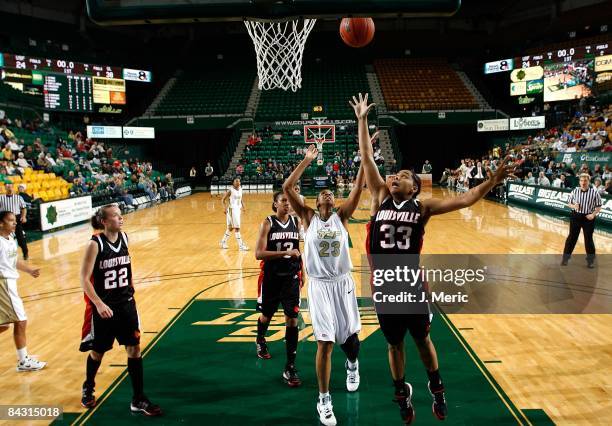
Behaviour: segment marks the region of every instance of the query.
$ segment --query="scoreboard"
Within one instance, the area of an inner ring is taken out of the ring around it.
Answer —
[[[582,59],[592,59],[599,56],[609,55],[612,51],[608,43],[600,43],[602,44],[572,47],[549,51],[542,52],[532,55],[527,55],[514,58],[514,68],[526,68],[543,65],[547,63],[566,62],[571,62]]]
[[[113,105],[126,105],[126,80],[150,83],[153,79],[150,71],[142,70],[124,69],[120,67],[77,62],[66,59],[50,59],[7,53],[0,53],[0,68],[2,80],[16,88],[31,95],[41,97],[45,109],[61,111],[88,112],[118,112],[122,110],[114,110]]]
[[[65,74],[72,74],[113,78],[121,78],[122,74],[122,68],[113,66],[89,64],[76,62],[64,59],[53,59],[32,57],[23,55],[17,55],[6,53],[2,53],[2,59],[5,67],[26,70],[33,70],[55,72]]]
[[[93,111],[92,78],[88,76],[70,75],[51,73],[44,73],[44,80],[43,89],[44,109],[83,112],[89,112]]]

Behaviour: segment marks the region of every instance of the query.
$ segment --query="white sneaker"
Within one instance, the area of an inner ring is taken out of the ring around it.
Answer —
[[[17,371],[20,372],[33,371],[37,371],[42,369],[46,366],[46,362],[39,361],[29,356],[27,356],[24,361],[19,361],[17,365]]]
[[[220,243],[220,247],[223,249],[228,249],[228,246],[226,241],[221,240]]]
[[[243,244],[243,246],[242,244],[239,248],[239,250],[244,251],[249,251],[249,247]]]
[[[331,396],[325,398],[323,402],[319,399],[317,403],[317,411],[319,415],[319,419],[321,423],[326,426],[335,426],[337,423],[335,416],[333,412],[333,406],[331,402]]]
[[[360,383],[359,366],[358,359],[355,364],[356,364],[355,369],[351,370],[348,365],[348,359],[345,363],[346,373],[347,371],[346,386],[348,391],[353,392],[357,391]]]

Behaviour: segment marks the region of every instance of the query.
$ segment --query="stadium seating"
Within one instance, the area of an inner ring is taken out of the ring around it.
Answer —
[[[444,59],[422,59],[400,58],[375,60],[374,65],[388,109],[393,110],[427,110],[450,109],[467,109],[478,108],[478,104],[457,74]]]
[[[304,157],[303,153],[297,153],[297,148],[307,148],[302,134],[293,134],[294,129],[275,129],[268,132],[261,130],[257,133],[263,140],[248,151],[244,152],[241,163],[244,167],[243,175],[253,178],[258,175],[257,170],[261,162],[264,166],[270,160],[287,165],[298,164]],[[336,142],[323,144],[323,166],[318,166],[314,162],[305,172],[303,177],[325,176],[324,167],[327,163],[333,163],[337,152],[340,159],[352,159],[358,149],[358,145],[355,134],[351,132],[345,132],[337,128],[336,135]]]
[[[166,95],[155,110],[155,115],[187,115],[210,114],[243,114],[246,108],[255,77],[254,73],[234,69],[203,74],[194,72],[186,73],[178,78],[171,90]]]
[[[26,185],[26,193],[35,199],[39,198],[45,201],[51,201],[68,198],[69,196],[69,190],[72,185],[53,173],[45,173],[41,170],[35,171],[30,168],[24,170],[23,177],[16,175],[6,177],[6,179],[16,185],[18,185],[22,183]],[[6,181],[2,180],[0,183],[0,194],[4,194],[5,190],[4,186]]]
[[[296,93],[290,91],[274,90],[262,92],[256,116],[257,120],[299,120],[302,113],[307,113],[311,116],[322,116],[332,119],[354,118],[354,114],[347,101],[356,93],[369,91],[364,65],[336,64],[331,65],[320,63],[317,64],[304,65],[302,72],[302,88]],[[313,111],[314,106],[321,106],[323,111]]]

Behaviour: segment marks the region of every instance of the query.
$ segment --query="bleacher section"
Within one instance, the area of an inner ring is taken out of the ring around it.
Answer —
[[[337,63],[331,64],[318,63],[304,65],[302,72],[302,88],[296,93],[290,91],[274,90],[262,92],[256,116],[257,121],[268,121],[280,119],[287,120],[299,120],[302,113],[307,113],[311,116],[322,116],[332,119],[354,118],[354,114],[347,101],[357,93],[369,91],[365,68],[362,64],[357,66]],[[322,106],[322,112],[313,112],[314,106]]]
[[[61,178],[56,176],[55,173],[45,173],[41,170],[35,171],[28,167],[24,172],[23,178],[20,176],[9,176],[4,178],[16,185],[23,183],[27,185],[25,192],[34,199],[41,199],[44,201],[51,201],[69,198],[69,190],[72,185]],[[5,194],[5,180],[0,180],[0,194]]]
[[[244,167],[243,175],[252,178],[259,176],[257,170],[261,163],[267,163],[271,158],[274,162],[290,165],[299,163],[304,157],[303,153],[297,154],[297,148],[307,148],[303,135],[293,134],[294,129],[276,129],[269,131],[259,130],[258,134],[263,140],[248,151],[244,152],[241,162]],[[314,162],[304,173],[304,177],[322,176],[326,174],[324,170],[326,164],[335,162],[336,153],[340,153],[338,159],[352,159],[358,148],[356,136],[352,131],[344,131],[336,127],[336,142],[323,144],[323,165],[319,166]],[[382,167],[380,172],[385,173]]]
[[[160,103],[155,110],[155,115],[189,115],[212,114],[240,114],[244,113],[253,84],[255,76],[254,72],[243,71],[236,69],[216,72],[188,72],[179,77],[174,86]]]
[[[422,59],[401,58],[397,59],[383,59],[374,61],[374,66],[378,76],[388,110],[394,111],[411,110],[466,109],[480,108],[477,102],[456,73],[444,59]]]

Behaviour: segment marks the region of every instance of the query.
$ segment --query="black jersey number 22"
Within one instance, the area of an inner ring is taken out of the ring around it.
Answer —
[[[118,287],[126,287],[129,283],[127,276],[128,276],[128,268],[121,268],[118,272],[114,269],[106,271],[104,275],[104,289],[109,290],[114,289]]]

